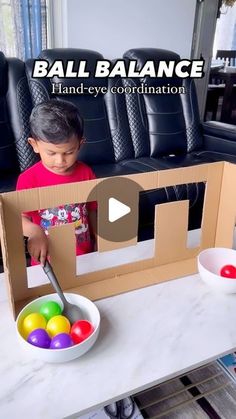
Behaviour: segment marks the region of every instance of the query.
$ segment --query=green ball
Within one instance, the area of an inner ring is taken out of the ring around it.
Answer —
[[[53,317],[59,315],[61,315],[62,311],[61,307],[60,306],[57,302],[53,301],[48,301],[44,303],[43,303],[41,307],[40,308],[40,313],[45,317],[47,321],[51,319]]]

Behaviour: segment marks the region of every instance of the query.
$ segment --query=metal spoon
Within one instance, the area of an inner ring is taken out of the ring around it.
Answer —
[[[44,267],[43,265],[43,269],[55,290],[59,296],[64,306],[63,313],[64,316],[67,317],[71,324],[72,324],[78,320],[80,320],[84,318],[81,311],[79,307],[74,304],[69,303],[66,299],[60,286],[57,279],[52,267],[48,261],[46,261]]]

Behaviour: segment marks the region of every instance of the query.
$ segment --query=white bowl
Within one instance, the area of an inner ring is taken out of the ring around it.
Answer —
[[[28,352],[30,356],[44,361],[53,363],[70,361],[81,356],[89,350],[94,344],[99,334],[100,322],[100,314],[95,304],[85,297],[75,294],[65,293],[66,299],[70,302],[77,305],[82,311],[84,315],[84,319],[88,320],[94,325],[94,331],[87,339],[80,343],[68,348],[62,349],[48,349],[40,348],[30,344],[23,338],[22,331],[22,324],[25,317],[29,314],[34,312],[38,312],[42,304],[47,301],[55,301],[59,303],[62,308],[62,304],[57,294],[46,295],[34,300],[24,307],[19,314],[16,320],[16,327],[19,340],[23,348]]]
[[[199,253],[198,258],[198,268],[201,279],[206,283],[213,289],[220,292],[228,294],[236,293],[236,279],[223,277],[219,274],[221,269],[224,265],[232,265],[236,266],[236,250],[228,248],[208,248]]]

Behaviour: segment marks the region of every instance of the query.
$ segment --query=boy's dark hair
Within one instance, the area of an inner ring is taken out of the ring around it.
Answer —
[[[32,138],[36,140],[40,140],[51,143],[58,144],[62,143],[69,139],[71,136],[76,135],[80,141],[83,136],[83,129],[84,127],[83,120],[76,106],[70,102],[61,100],[52,99],[35,106],[32,111],[30,118],[30,129]]]

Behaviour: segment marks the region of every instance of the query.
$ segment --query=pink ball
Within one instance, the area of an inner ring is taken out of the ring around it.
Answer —
[[[51,339],[45,329],[40,328],[33,330],[29,335],[26,341],[33,345],[41,348],[45,348],[45,349],[50,347]]]

